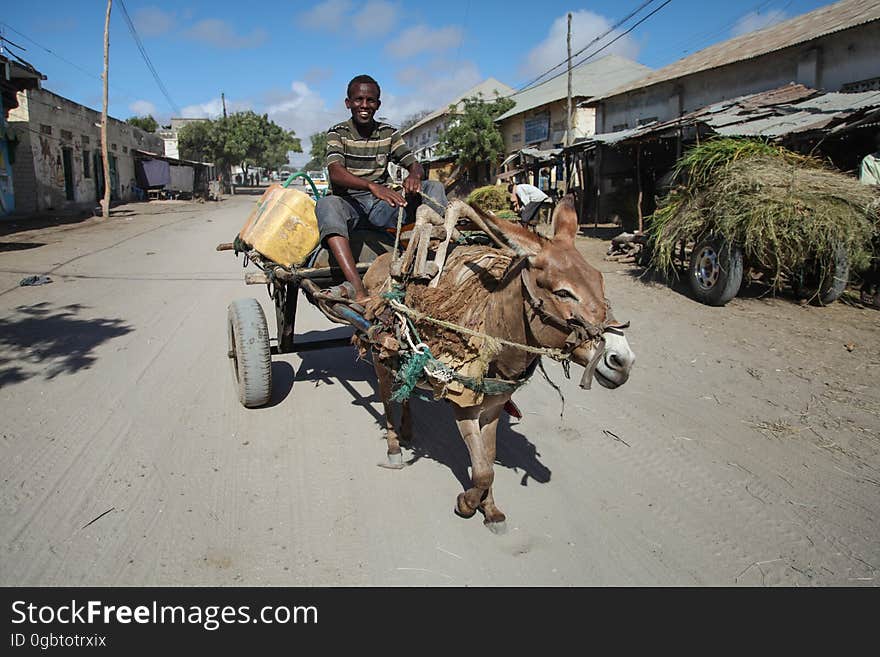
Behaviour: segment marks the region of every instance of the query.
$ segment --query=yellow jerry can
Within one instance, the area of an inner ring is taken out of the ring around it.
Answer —
[[[268,188],[243,227],[239,236],[246,242],[252,245],[255,250],[274,262],[288,267],[302,264],[319,242],[319,231],[315,211],[315,201],[307,194],[301,191],[273,185]]]

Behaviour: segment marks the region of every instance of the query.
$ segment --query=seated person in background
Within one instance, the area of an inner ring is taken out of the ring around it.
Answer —
[[[511,200],[514,205],[514,210],[520,213],[522,225],[528,225],[533,222],[538,212],[544,203],[550,203],[550,197],[535,186],[528,184],[509,184],[508,190],[511,194]]]
[[[373,118],[381,103],[379,84],[370,76],[358,75],[349,82],[345,104],[351,113],[351,119],[332,127],[327,134],[326,166],[329,175],[332,194],[317,200],[316,211],[321,241],[329,248],[354,292],[354,301],[363,305],[369,298],[356,267],[349,241],[349,231],[364,223],[380,229],[396,227],[399,207],[407,207],[405,223],[414,222],[414,209],[422,202],[420,191],[440,204],[436,210],[442,214],[447,202],[443,185],[435,181],[422,181],[423,169],[396,129],[388,124],[378,122]],[[389,160],[408,170],[409,174],[403,181],[405,196],[387,187]],[[351,296],[342,285],[328,291],[328,296]]]

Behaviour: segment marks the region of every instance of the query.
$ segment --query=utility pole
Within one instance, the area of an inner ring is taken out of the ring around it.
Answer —
[[[227,117],[227,111],[225,99],[225,93],[221,91],[221,96],[223,111],[223,118],[226,119]]]
[[[572,74],[571,51],[571,32],[572,14],[570,11],[567,16],[567,107],[567,125],[565,143],[566,148],[571,145],[572,117]]]
[[[108,118],[108,85],[109,63],[109,28],[112,4],[112,0],[108,0],[106,12],[104,35],[104,53],[103,86],[103,102],[101,132],[104,185],[104,195],[102,203],[102,215],[105,219],[110,217],[109,207],[111,194],[110,189],[110,172],[108,150],[107,126]]]

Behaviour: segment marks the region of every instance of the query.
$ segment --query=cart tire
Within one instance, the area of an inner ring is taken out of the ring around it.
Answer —
[[[848,283],[850,270],[848,254],[844,246],[839,245],[835,251],[834,257],[827,271],[821,276],[814,262],[807,263],[800,276],[796,276],[793,285],[796,296],[821,306],[829,305],[835,302],[844,292]]]
[[[697,244],[691,254],[688,273],[691,289],[695,298],[702,303],[713,306],[722,306],[736,296],[741,286],[743,275],[743,256],[740,248],[720,237],[712,237],[701,241]]]
[[[246,298],[235,301],[228,306],[228,354],[231,361],[234,379],[237,386],[241,404],[248,408],[260,407],[268,403],[271,397],[271,353],[267,323],[262,308],[256,299]]]

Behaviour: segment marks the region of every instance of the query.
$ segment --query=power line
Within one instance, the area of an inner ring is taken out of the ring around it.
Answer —
[[[14,32],[41,49],[79,71],[85,75],[102,83],[102,78],[96,75],[62,56],[45,46],[37,42],[28,36],[13,27],[4,21],[0,21],[0,25]],[[123,97],[128,99],[137,98],[131,92],[116,85],[112,85],[114,90],[121,93]],[[8,44],[13,44],[9,40],[4,38],[3,41]],[[22,46],[15,46],[25,50]]]
[[[46,47],[38,43],[26,35],[4,22],[0,22],[5,27],[26,39],[35,45],[41,48],[50,54],[63,61],[69,65],[77,69],[88,76],[100,81],[101,77],[97,76]],[[8,40],[7,43],[11,43]]]
[[[578,63],[573,65],[572,68],[575,68],[585,63],[612,45],[618,40],[630,33],[637,27],[655,14],[669,4],[673,0],[665,0],[665,2],[638,21],[628,29],[617,36],[612,40],[584,58]],[[540,84],[543,84],[563,75],[564,71],[555,75]]]
[[[177,115],[181,114],[179,107],[174,103],[145,50],[137,31],[126,9],[124,2],[120,0],[124,18],[140,53],[156,82],[160,90],[168,102],[169,105]]]
[[[571,57],[575,58],[587,49],[600,41],[633,17],[646,7],[657,0],[647,0],[638,7],[623,18],[618,21],[607,30],[595,38]],[[522,91],[530,87],[547,75],[558,68],[567,64],[568,58],[566,59],[541,74],[529,82],[521,86],[517,91]]]

